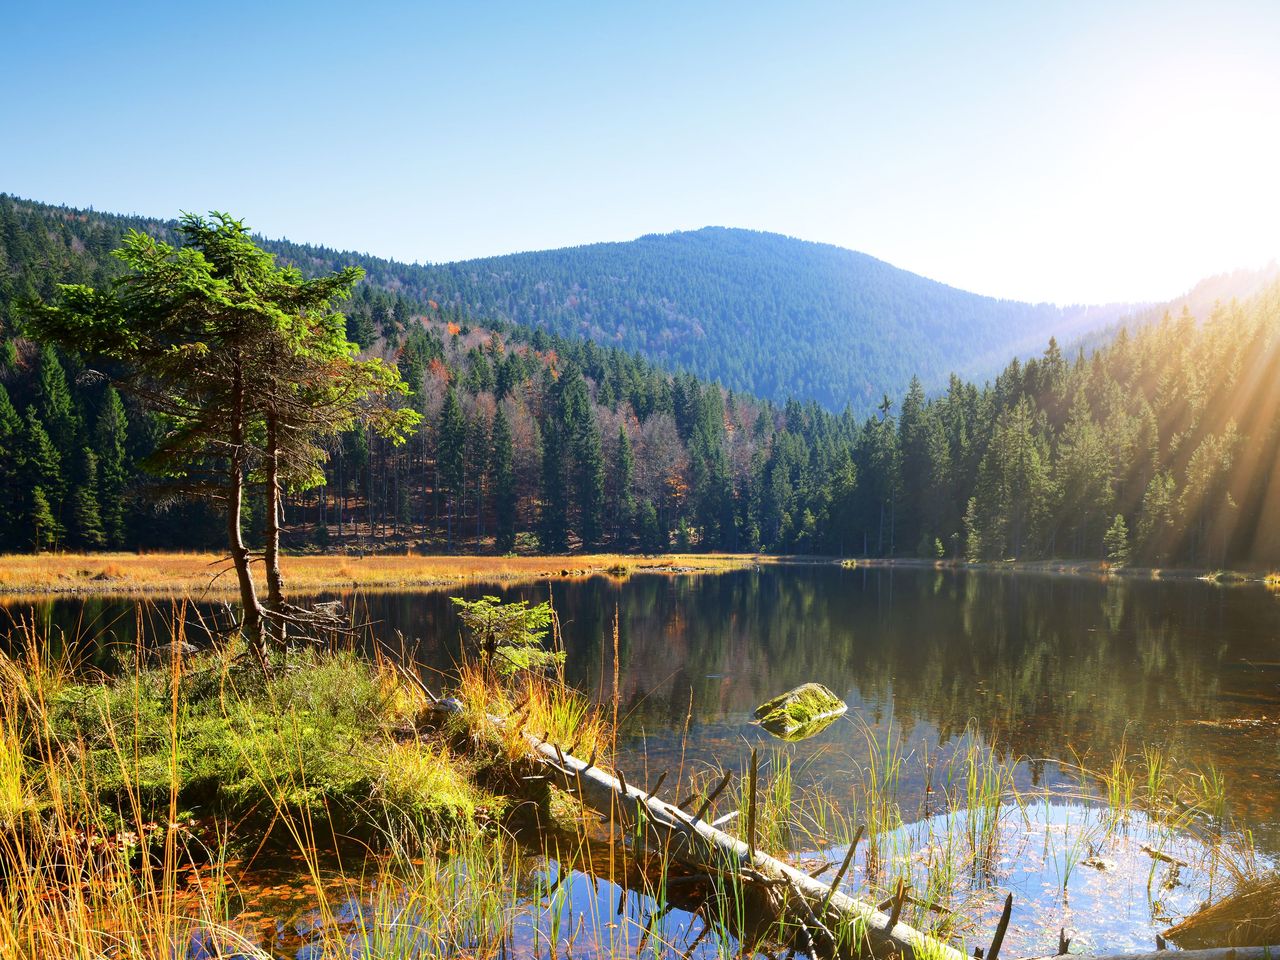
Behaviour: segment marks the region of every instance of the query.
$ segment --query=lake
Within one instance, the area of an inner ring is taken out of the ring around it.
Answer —
[[[1150,947],[1168,912],[1193,908],[1212,883],[1189,870],[1152,903],[1149,859],[1126,860],[1146,834],[1139,822],[1132,843],[1116,854],[1124,898],[1088,869],[1079,868],[1068,898],[1044,893],[1060,886],[1064,858],[1047,854],[1050,835],[1093,815],[1086,796],[1094,786],[1077,768],[1108,769],[1114,757],[1156,745],[1180,766],[1219,782],[1227,815],[1250,831],[1264,860],[1280,852],[1280,596],[1256,584],[1224,588],[1209,583],[900,568],[849,569],[815,565],[770,565],[713,575],[604,577],[520,587],[475,586],[461,593],[537,601],[552,597],[561,622],[569,682],[611,705],[616,672],[624,770],[632,782],[651,783],[662,769],[687,778],[715,767],[743,769],[752,749],[790,758],[799,778],[858,810],[858,771],[872,758],[874,745],[892,741],[903,758],[899,797],[908,830],[929,829],[935,771],[975,742],[1011,766],[1019,786],[1044,788],[1062,799],[1020,814],[1017,839],[1046,838],[1037,858],[1015,853],[997,868],[989,897],[1010,888],[1025,907],[1005,949],[1052,953],[1046,931],[1068,926],[1091,948]],[[461,647],[459,623],[446,593],[419,592],[346,595],[385,647],[415,660],[429,679],[449,669]],[[758,703],[804,681],[823,682],[849,703],[848,715],[810,740],[782,746],[751,722]],[[167,606],[143,612],[123,601],[53,599],[34,615],[74,636],[107,627],[121,642],[131,642],[139,624],[165,628]],[[833,851],[803,850],[804,856],[829,856]]]

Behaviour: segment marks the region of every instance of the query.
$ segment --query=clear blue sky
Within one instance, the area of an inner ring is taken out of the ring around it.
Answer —
[[[720,224],[770,230],[859,249],[936,279],[992,295],[1064,302],[1164,299],[1208,274],[1280,256],[1280,3],[1064,3],[558,2],[517,3],[11,4],[4,15],[4,143],[0,153],[0,190],[41,200],[168,217],[184,210],[227,209],[265,233],[412,260],[440,261]]]

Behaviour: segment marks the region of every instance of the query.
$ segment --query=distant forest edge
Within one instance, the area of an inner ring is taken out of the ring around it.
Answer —
[[[710,549],[989,559],[1057,557],[1203,566],[1280,564],[1280,492],[1273,486],[1280,431],[1280,282],[1247,299],[1141,324],[1090,353],[1065,356],[1054,341],[1032,361],[1014,360],[986,386],[952,376],[944,390],[925,392],[921,379],[871,413],[827,409],[852,374],[830,366],[847,348],[834,327],[848,297],[894,304],[896,334],[867,330],[866,364],[928,370],[930,351],[949,352],[940,329],[960,327],[969,343],[995,350],[1021,305],[1004,304],[980,322],[942,294],[971,297],[864,257],[869,283],[823,293],[830,310],[795,320],[787,352],[756,328],[798,273],[786,251],[813,248],[820,257],[860,257],[847,251],[741,231],[713,230],[440,267],[412,267],[283,242],[262,245],[313,274],[353,262],[369,273],[345,309],[349,339],[398,367],[424,420],[407,444],[397,447],[366,430],[347,431],[332,443],[322,485],[285,500],[286,544],[298,552],[344,546],[406,550]],[[109,255],[129,228],[174,240],[171,223],[53,207],[0,196],[0,549],[206,548],[222,541],[221,519],[204,503],[157,497],[160,487],[141,467],[162,426],[76,356],[17,336],[16,303],[24,297],[56,298],[58,283],[107,284],[123,267]],[[664,273],[720,311],[741,294],[763,305],[739,329],[677,315],[634,293],[660,281]],[[779,397],[794,374],[805,400],[756,399],[685,372],[669,373],[639,351],[675,367],[699,369],[732,384],[735,377],[705,368],[714,359],[778,377],[770,392]],[[638,251],[627,281],[606,297],[601,282],[626,247]],[[777,244],[775,272],[744,267],[752,244]],[[673,332],[667,355],[633,338],[662,327]],[[262,537],[264,500],[250,500],[249,536]],[[479,284],[486,269],[502,282]]]

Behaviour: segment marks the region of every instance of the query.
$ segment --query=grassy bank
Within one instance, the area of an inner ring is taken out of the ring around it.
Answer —
[[[427,690],[408,671],[389,661],[368,661],[342,649],[294,651],[266,672],[234,646],[198,653],[184,643],[181,612],[175,605],[173,642],[154,649],[122,648],[110,676],[45,651],[59,645],[27,628],[12,653],[0,654],[0,957],[266,957],[244,899],[257,884],[250,863],[287,858],[289,887],[308,889],[326,936],[324,956],[452,956],[506,937],[512,908],[528,881],[507,830],[531,805],[517,772],[523,755],[518,727],[499,733],[488,722],[442,724]],[[610,754],[596,713],[554,678],[528,678],[519,688],[477,668],[467,668],[455,689],[471,703],[507,711],[519,695],[522,721],[561,737],[595,735],[602,758]],[[353,897],[368,908],[355,929],[342,909]]]
[[[524,582],[608,573],[624,576],[634,572],[721,572],[763,560],[756,555],[678,554],[647,556],[624,554],[593,554],[562,556],[437,556],[352,554],[285,557],[281,563],[290,592],[296,595],[336,589],[384,589],[449,586],[470,582]],[[186,553],[112,553],[76,554],[0,555],[0,595],[50,594],[184,595],[193,597],[234,596],[236,583],[223,557],[212,554]]]

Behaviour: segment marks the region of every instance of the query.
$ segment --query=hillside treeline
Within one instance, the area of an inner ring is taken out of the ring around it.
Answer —
[[[334,440],[322,487],[286,498],[287,545],[298,550],[335,547],[455,550],[669,549],[678,547],[879,556],[1109,558],[1116,562],[1210,566],[1271,564],[1280,560],[1279,502],[1271,487],[1276,454],[1280,287],[1202,318],[1168,318],[1085,356],[1064,357],[1055,344],[1030,363],[1014,362],[983,387],[954,377],[945,393],[928,397],[918,385],[869,416],[830,412],[813,403],[759,401],[685,373],[673,375],[627,351],[471,316],[455,305],[426,302],[379,283],[376,273],[360,287],[346,309],[348,337],[399,366],[424,423],[407,444],[398,447],[360,429]],[[54,296],[58,281],[103,283],[117,268],[107,256],[126,226],[162,225],[0,200],[0,318],[0,541],[5,549],[203,547],[220,541],[219,520],[203,506],[171,497],[144,467],[161,427],[110,385],[109,372],[15,335],[16,302],[23,296]],[[261,502],[249,515],[250,537],[263,528]]]
[[[729,228],[708,228],[616,242],[435,265],[405,264],[367,255],[281,240],[260,240],[265,248],[314,276],[352,265],[363,268],[372,286],[471,316],[507,322],[636,352],[667,370],[687,372],[778,403],[792,396],[838,410],[848,403],[863,413],[872,409],[884,391],[901,392],[915,373],[928,385],[943,384],[950,369],[989,375],[1008,357],[1036,352],[1051,332],[1071,340],[1131,312],[1122,306],[1067,308],[994,299],[944,285],[857,252],[768,233]],[[73,236],[94,256],[128,228],[140,229],[166,241],[172,240],[173,222],[79,211],[0,196],[12,216]]]

